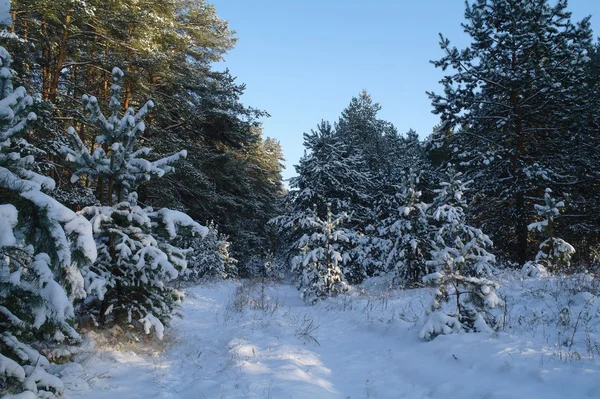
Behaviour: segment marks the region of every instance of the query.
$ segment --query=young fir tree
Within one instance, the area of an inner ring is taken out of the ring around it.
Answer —
[[[36,349],[60,342],[78,342],[79,336],[70,323],[74,313],[73,301],[87,296],[80,268],[96,260],[96,248],[89,222],[62,205],[48,194],[54,187],[54,181],[50,178],[40,175],[34,156],[41,153],[26,140],[27,123],[35,119],[36,115],[28,111],[33,101],[22,86],[13,90],[10,54],[0,46],[0,396],[15,394],[19,397],[52,398],[62,395],[63,383],[59,378],[46,372],[50,361]]]
[[[347,216],[344,212],[338,216],[334,216],[330,208],[327,209],[327,219],[321,219],[315,212],[311,215],[304,218],[300,221],[303,228],[307,231],[296,244],[296,248],[300,251],[300,255],[296,256],[292,262],[292,269],[297,275],[298,287],[305,302],[309,304],[314,304],[320,299],[338,294],[346,291],[348,287],[346,283],[340,267],[349,258],[344,252],[344,243],[350,241],[347,232],[339,227]]]
[[[184,237],[179,244],[184,247],[189,247],[191,250],[188,256],[188,260],[187,267],[180,277],[185,281],[197,281],[203,277],[232,278],[238,275],[237,265],[238,261],[230,255],[229,249],[230,245],[228,237],[220,233],[213,221],[208,226],[208,232],[205,237]]]
[[[107,119],[103,114],[95,97],[83,96],[84,109],[89,113],[89,121],[99,133],[96,139],[98,146],[90,153],[73,128],[68,129],[71,145],[63,149],[67,159],[75,169],[71,181],[83,179],[96,185],[96,192],[101,205],[85,207],[81,213],[91,220],[99,253],[98,260],[88,271],[87,280],[98,275],[106,281],[105,289],[97,292],[96,297],[87,301],[91,314],[103,324],[109,319],[117,323],[131,324],[135,319],[142,324],[147,334],[154,328],[157,338],[162,339],[164,327],[170,320],[174,309],[182,298],[182,294],[169,285],[186,266],[186,255],[188,251],[176,246],[176,239],[182,227],[191,234],[206,235],[208,229],[195,222],[185,213],[164,208],[158,210],[138,204],[137,188],[139,184],[155,177],[160,177],[173,170],[172,163],[186,156],[185,151],[154,161],[146,160],[151,149],[144,147],[136,148],[137,140],[145,129],[144,119],[154,106],[150,100],[136,113],[129,107],[121,117],[120,82],[124,75],[120,69],[113,68],[112,96],[109,105],[111,115]]]
[[[296,169],[298,176],[290,179],[291,190],[286,198],[287,213],[272,221],[294,246],[305,233],[311,234],[311,230],[305,230],[307,218],[317,217],[321,220],[326,220],[330,211],[337,215],[346,212],[350,216],[343,221],[350,240],[343,244],[347,253],[365,234],[360,230],[370,218],[372,197],[367,193],[372,187],[370,175],[364,172],[365,166],[361,158],[350,153],[347,145],[327,122],[323,122],[309,134],[304,134],[304,144],[307,150]],[[365,275],[365,264],[358,262],[349,262],[345,267],[345,278],[351,282],[361,281]]]
[[[472,332],[489,332],[494,326],[494,317],[489,311],[501,303],[494,291],[498,288],[498,284],[490,279],[495,258],[486,250],[492,246],[492,242],[482,231],[467,224],[465,210],[467,206],[464,197],[468,182],[463,182],[460,174],[450,169],[446,181],[441,183],[441,188],[436,191],[437,195],[431,207],[431,219],[437,228],[433,235],[431,257],[428,264],[437,271],[426,276],[423,280],[432,284],[437,288],[428,319],[418,336],[424,339],[432,339],[438,335],[461,331]]]
[[[445,55],[433,64],[449,73],[440,81],[444,88],[443,94],[429,93],[436,114],[440,114],[442,122],[439,132],[453,132],[436,137],[444,141],[452,162],[460,166],[469,178],[475,178],[470,212],[481,225],[486,225],[492,231],[499,248],[507,258],[522,264],[528,259],[530,250],[528,224],[535,219],[531,200],[543,187],[560,185],[572,191],[573,195],[584,195],[588,180],[585,171],[588,151],[579,151],[578,147],[594,139],[589,126],[581,127],[580,119],[589,102],[582,97],[582,88],[588,86],[586,79],[592,35],[588,16],[579,23],[572,23],[566,0],[474,0],[467,3],[463,28],[472,40],[468,47],[460,49],[451,46],[449,40],[441,36],[440,45]],[[545,178],[543,184],[530,170],[536,164],[537,173]]]
[[[403,190],[396,195],[395,207],[391,207],[388,217],[382,221],[382,226],[379,230],[379,237],[388,243],[385,253],[385,261],[386,269],[394,275],[395,282],[402,285],[419,283],[424,275],[428,274],[429,268],[426,261],[430,245],[429,240],[431,229],[427,214],[429,206],[421,200],[421,192],[416,189],[420,178],[412,171],[405,180]]]
[[[560,209],[565,206],[564,201],[558,201],[551,196],[553,190],[546,188],[544,195],[544,204],[535,204],[536,213],[544,220],[532,223],[527,227],[531,231],[537,231],[546,235],[547,239],[540,244],[539,249],[534,261],[525,263],[523,270],[524,274],[531,276],[543,275],[548,271],[552,272],[565,271],[570,265],[570,260],[575,251],[572,245],[554,235],[554,226],[555,220],[560,214]]]

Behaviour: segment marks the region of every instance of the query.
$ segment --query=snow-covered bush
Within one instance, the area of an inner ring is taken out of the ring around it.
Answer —
[[[333,296],[346,291],[348,288],[340,267],[348,258],[341,251],[340,243],[349,242],[348,233],[339,227],[347,216],[344,214],[334,217],[329,207],[327,220],[322,220],[315,214],[301,220],[302,228],[312,230],[312,233],[308,233],[302,236],[296,245],[301,253],[292,260],[293,271],[297,273],[298,279],[298,287],[305,302],[312,305],[324,297]]]
[[[522,266],[521,273],[523,277],[535,278],[548,277],[549,273],[545,266],[542,263],[534,261],[528,261]]]
[[[570,265],[571,258],[575,251],[574,247],[562,239],[554,236],[553,229],[555,220],[560,214],[560,208],[565,206],[564,201],[558,201],[551,196],[552,190],[547,187],[544,194],[544,204],[534,204],[537,215],[543,220],[532,223],[528,226],[529,231],[537,231],[546,235],[547,239],[540,244],[538,252],[533,262],[527,262],[523,268],[523,273],[530,274],[536,270],[540,270],[541,275],[546,270],[552,272],[561,271],[565,271]]]
[[[491,277],[495,257],[486,250],[492,246],[491,240],[482,231],[467,224],[465,210],[467,205],[463,196],[468,184],[460,180],[461,174],[450,170],[446,182],[441,182],[441,188],[435,191],[437,195],[431,208],[432,223],[438,225],[432,240],[431,258],[427,263],[437,271],[424,277],[424,281],[435,286],[435,293],[428,320],[418,335],[423,339],[431,339],[440,334],[447,334],[458,331],[475,332],[491,331],[495,326],[495,319],[490,310],[503,303],[494,292],[499,286]]]
[[[98,132],[96,140],[98,146],[89,151],[73,128],[67,129],[71,146],[62,148],[67,160],[73,168],[72,183],[83,179],[95,185],[101,206],[87,206],[79,212],[91,221],[99,253],[97,262],[86,271],[87,290],[93,295],[84,303],[89,315],[102,325],[108,321],[130,325],[136,319],[148,334],[152,329],[160,339],[165,326],[170,320],[174,309],[184,296],[169,284],[186,268],[186,256],[189,251],[176,245],[177,238],[182,228],[188,234],[205,236],[209,230],[195,222],[185,213],[164,208],[157,210],[138,203],[137,187],[141,183],[174,170],[172,164],[187,155],[185,151],[154,161],[146,159],[151,149],[136,146],[137,140],[145,129],[144,119],[154,106],[150,100],[136,113],[129,107],[121,117],[120,82],[124,72],[114,67],[112,93],[109,105],[111,115],[107,119],[103,114],[95,97],[84,96],[82,100],[90,122]],[[103,287],[93,283],[96,277],[106,282]]]
[[[0,396],[13,394],[25,398],[54,398],[62,395],[63,383],[59,378],[46,372],[50,361],[35,349],[55,342],[78,341],[80,337],[69,323],[74,316],[73,300],[85,298],[84,281],[79,268],[96,260],[96,248],[89,222],[62,205],[46,193],[54,190],[54,180],[39,174],[34,156],[41,153],[23,138],[29,122],[37,117],[28,111],[33,101],[22,86],[13,90],[10,66],[11,56],[0,46]]]
[[[217,226],[212,221],[208,226],[208,232],[205,237],[186,237],[179,244],[183,247],[191,248],[188,259],[187,267],[181,275],[181,279],[185,281],[196,281],[203,277],[208,277],[229,278],[237,276],[237,260],[230,255],[229,250],[230,243],[224,234],[219,233]]]

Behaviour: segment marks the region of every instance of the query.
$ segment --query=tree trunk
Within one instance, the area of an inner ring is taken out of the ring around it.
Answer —
[[[517,242],[517,258],[519,265],[523,265],[528,259],[528,234],[529,232],[527,227],[528,225],[526,209],[525,198],[523,191],[519,191],[517,194],[516,208],[517,222],[516,226]]]
[[[108,104],[108,100],[109,76],[108,72],[105,71],[103,74],[103,98],[104,104]],[[108,65],[109,52],[109,48],[108,41],[106,41],[105,46],[105,59]]]
[[[41,73],[42,77],[42,97],[44,101],[49,100],[50,75],[49,71],[50,63],[50,52],[49,45],[48,30],[46,21],[45,17],[42,17],[41,22],[41,29],[44,42],[42,49],[42,69]]]
[[[516,185],[515,202],[516,206],[515,213],[517,219],[516,221],[515,230],[517,237],[517,260],[521,266],[528,260],[528,212],[526,208],[525,193],[525,177],[523,171],[522,159],[525,149],[525,137],[524,137],[520,106],[516,90],[513,89],[510,94],[516,137],[517,141],[515,154],[512,160],[513,164],[513,173],[516,178]],[[516,54],[513,50],[511,64],[512,68],[516,73],[517,67],[517,59]]]
[[[58,53],[57,55],[56,64],[54,68],[49,90],[49,100],[55,103],[56,99],[56,95],[58,91],[59,80],[63,66],[66,54],[66,50],[68,38],[68,32],[69,26],[71,22],[71,14],[72,10],[68,10],[65,19],[65,26],[60,40]]]
[[[128,77],[131,72],[131,68],[132,52],[129,46],[126,53],[127,54],[126,59],[126,63],[127,61],[125,72],[126,70],[125,84],[125,88],[124,109],[126,110],[130,107],[131,93],[131,79]],[[134,26],[129,26],[129,34],[130,40],[133,35],[135,28]]]

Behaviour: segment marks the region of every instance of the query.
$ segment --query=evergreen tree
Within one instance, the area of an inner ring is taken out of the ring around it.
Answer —
[[[575,186],[570,185],[554,187],[562,192],[566,202],[562,217],[556,221],[554,228],[564,239],[577,245],[577,252],[573,257],[574,263],[585,264],[590,270],[598,265],[598,259],[597,254],[600,247],[600,226],[597,216],[600,212],[600,174],[597,167],[600,163],[600,42],[596,42],[594,46],[588,52],[589,60],[586,64],[585,74],[586,78],[584,82],[576,87],[579,107],[579,112],[573,115],[574,131],[578,133],[573,135],[571,141],[563,144],[569,147],[568,151],[571,157],[571,162],[577,168],[575,174],[577,178]],[[571,218],[567,215],[577,215]]]
[[[290,179],[290,201],[295,209],[301,212],[310,211],[316,206],[317,217],[326,218],[329,205],[334,213],[348,212],[354,223],[365,223],[369,210],[369,203],[372,198],[368,193],[372,187],[371,179],[360,156],[352,155],[345,142],[327,122],[321,122],[316,130],[312,130],[310,134],[304,134],[304,146],[307,151],[296,168],[298,176]]]
[[[375,178],[384,173],[393,147],[388,147],[384,144],[389,144],[388,136],[393,138],[398,136],[396,129],[391,123],[377,118],[377,114],[381,109],[380,104],[374,102],[369,94],[364,89],[358,97],[353,97],[347,108],[343,110],[341,115],[335,126],[335,130],[347,144],[347,151],[351,154],[362,159],[366,168],[363,172],[367,172]]]
[[[424,277],[424,281],[434,285],[436,289],[428,320],[418,335],[424,339],[432,339],[438,335],[461,331],[472,332],[488,332],[494,327],[495,320],[490,310],[501,303],[494,291],[499,285],[490,278],[495,257],[486,250],[492,246],[492,242],[482,231],[466,224],[466,203],[464,197],[469,182],[462,182],[461,174],[449,169],[446,181],[442,182],[432,205],[430,215],[437,227],[432,240],[432,249],[428,264],[437,271]]]
[[[266,116],[264,112],[242,106],[239,99],[244,89],[243,85],[236,85],[230,75],[210,73],[209,76],[195,75],[187,78],[185,91],[176,91],[171,94],[181,99],[181,108],[162,123],[157,120],[163,117],[156,114],[154,122],[173,126],[165,133],[155,124],[149,136],[156,145],[157,154],[165,155],[184,147],[188,153],[186,160],[174,173],[159,182],[148,182],[140,192],[140,197],[152,199],[157,206],[169,206],[184,211],[197,220],[214,220],[224,234],[230,237],[232,255],[240,260],[238,267],[242,276],[251,273],[247,264],[252,259],[263,257],[272,247],[272,233],[267,221],[281,213],[280,205],[283,188],[281,173],[283,169],[281,148],[278,142],[269,138],[263,139],[258,118]]]
[[[344,265],[344,277],[350,282],[359,282],[368,274],[359,252],[366,249],[357,249],[356,245],[364,245],[365,235],[360,229],[369,221],[371,195],[366,193],[372,188],[370,175],[364,172],[364,163],[360,157],[349,152],[347,145],[327,122],[323,122],[309,134],[304,133],[304,143],[307,151],[296,168],[298,175],[290,180],[290,191],[287,196],[287,212],[273,221],[292,244],[307,232],[303,229],[308,225],[302,221],[314,216],[320,220],[326,220],[330,211],[335,214],[348,213],[348,219],[344,219],[344,228],[349,239],[344,245],[349,254],[354,246],[357,259]]]
[[[315,213],[302,219],[299,224],[307,231],[296,244],[296,248],[300,251],[300,255],[296,256],[292,262],[292,269],[297,275],[298,287],[305,302],[309,304],[314,304],[320,299],[330,296],[334,296],[347,290],[347,286],[340,265],[346,262],[348,256],[344,252],[344,246],[340,244],[349,242],[348,233],[339,227],[348,215],[344,214],[334,216],[330,207],[327,211],[327,219],[323,220]]]
[[[428,274],[428,266],[426,261],[430,245],[429,240],[431,228],[429,224],[428,213],[429,205],[421,201],[421,192],[416,189],[420,179],[413,171],[407,178],[402,192],[396,194],[396,201],[391,213],[386,219],[382,221],[382,226],[379,230],[379,237],[387,242],[387,247],[385,251],[385,261],[386,269],[393,274],[397,284],[412,284],[419,283],[424,275]]]
[[[575,191],[585,181],[578,177],[579,159],[573,154],[574,143],[586,140],[587,131],[578,128],[583,103],[580,88],[585,86],[588,53],[591,43],[589,17],[576,24],[571,22],[566,0],[560,0],[553,5],[545,0],[476,0],[466,6],[464,30],[473,40],[463,51],[451,46],[449,40],[441,36],[440,46],[446,55],[433,65],[450,71],[442,80],[444,94],[429,93],[436,113],[441,115],[440,131],[454,133],[441,135],[437,138],[445,141],[452,159],[475,182],[471,212],[479,224],[492,232],[504,255],[523,264],[528,257],[528,225],[534,217],[530,199],[539,195],[544,187],[567,183]]]
[[[539,249],[534,262],[528,262],[524,265],[524,269],[525,274],[532,275],[544,274],[546,270],[553,272],[560,271],[566,271],[570,264],[571,257],[575,253],[575,249],[568,243],[562,239],[555,236],[554,230],[555,220],[560,214],[560,209],[565,206],[564,201],[558,201],[551,196],[553,190],[546,188],[544,196],[544,204],[535,204],[536,213],[544,220],[532,223],[527,227],[531,231],[537,231],[546,235],[547,239],[540,244]]]
[[[88,128],[78,100],[86,93],[93,94],[104,111],[110,103],[111,69],[114,64],[124,65],[123,106],[139,108],[151,97],[157,105],[147,119],[147,128],[142,135],[141,140],[152,140],[155,157],[164,157],[185,148],[189,155],[173,174],[157,183],[150,181],[137,189],[140,201],[173,208],[187,213],[196,220],[215,220],[222,232],[231,237],[231,252],[240,259],[239,270],[244,273],[246,259],[263,255],[271,249],[272,232],[266,227],[268,220],[277,215],[282,186],[280,157],[273,140],[263,140],[258,119],[269,115],[265,112],[244,106],[239,102],[245,86],[236,82],[230,71],[220,72],[211,70],[211,63],[222,59],[224,53],[232,48],[237,40],[227,22],[218,17],[215,7],[203,0],[134,0],[74,2],[70,0],[46,1],[14,0],[14,33],[22,39],[10,43],[22,56],[22,61],[15,65],[18,75],[27,86],[41,93],[42,102],[37,104],[39,135],[35,136],[36,144],[45,149],[62,199],[75,206],[93,205],[88,190],[68,182],[68,172],[60,168],[60,149],[67,141],[65,120],[75,127],[82,141],[92,152],[95,148],[95,131]]]
[[[40,175],[35,158],[42,153],[26,140],[27,124],[37,116],[29,111],[33,101],[22,86],[13,90],[11,68],[11,57],[4,47],[0,47],[0,273],[0,395],[16,393],[20,396],[52,398],[62,395],[63,383],[59,378],[46,372],[49,363],[47,358],[34,349],[33,344],[38,348],[61,342],[77,342],[80,338],[70,323],[74,313],[73,301],[87,296],[80,268],[94,261],[97,255],[91,227],[87,220],[62,205],[48,194],[54,187],[53,179]]]
[[[230,278],[238,276],[237,265],[238,261],[231,256],[229,252],[230,244],[227,237],[219,232],[217,227],[212,221],[208,226],[208,232],[205,237],[183,237],[182,242],[178,242],[182,247],[191,248],[188,258],[187,267],[181,275],[181,279],[185,281],[197,281],[201,278],[206,276],[222,278]]]
[[[99,147],[90,153],[74,129],[68,129],[72,146],[62,149],[75,170],[72,176],[72,181],[83,179],[94,184],[101,205],[86,207],[81,211],[92,223],[99,254],[98,260],[89,271],[89,276],[99,276],[106,281],[105,289],[97,292],[95,300],[89,299],[86,304],[91,308],[90,314],[105,323],[109,317],[116,322],[130,324],[136,319],[142,324],[147,334],[153,327],[157,338],[162,339],[165,324],[169,323],[174,307],[182,300],[182,294],[169,285],[186,267],[186,255],[188,251],[177,246],[175,241],[181,227],[191,234],[206,235],[208,229],[196,223],[187,214],[165,208],[157,210],[139,204],[136,189],[140,183],[172,171],[174,162],[186,156],[185,151],[153,161],[145,159],[151,149],[144,147],[136,148],[137,141],[145,129],[144,119],[153,107],[153,102],[148,102],[136,113],[129,107],[121,117],[120,82],[125,74],[118,68],[113,68],[112,96],[110,102],[111,115],[107,119],[103,114],[95,97],[83,96],[84,109],[89,113],[89,122],[98,130],[97,140]]]

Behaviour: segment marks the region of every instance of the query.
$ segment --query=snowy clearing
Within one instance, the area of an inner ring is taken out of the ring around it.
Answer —
[[[376,286],[383,281],[372,279],[370,285],[312,306],[305,306],[294,287],[288,284],[264,284],[247,281],[212,282],[189,289],[182,309],[184,318],[176,319],[165,338],[171,341],[164,352],[148,355],[112,349],[100,349],[80,355],[81,366],[74,364],[63,366],[62,375],[67,387],[67,398],[349,398],[587,398],[600,397],[600,348],[597,342],[598,304],[593,294],[569,294],[569,284],[581,286],[581,281],[546,279],[507,282],[501,292],[508,304],[506,332],[490,334],[458,334],[438,337],[429,343],[416,338],[425,316],[424,310],[431,301],[430,289],[387,291]],[[558,346],[560,336],[572,341]]]

